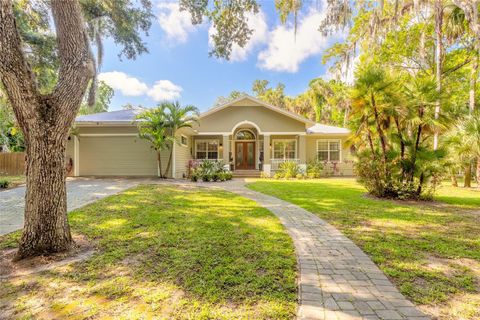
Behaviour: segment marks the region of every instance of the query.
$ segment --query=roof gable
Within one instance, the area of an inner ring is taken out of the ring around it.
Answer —
[[[246,95],[219,106],[211,109],[201,114],[199,118],[202,118],[229,107],[241,107],[244,103],[248,103],[245,105],[252,106],[257,106],[264,107],[271,110],[279,113],[296,120],[311,125],[315,124],[315,122],[308,119],[304,117],[289,111],[280,108],[267,103],[251,96]]]

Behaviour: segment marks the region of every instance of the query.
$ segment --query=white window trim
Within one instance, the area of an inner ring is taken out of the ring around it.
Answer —
[[[321,151],[327,151],[328,153],[328,158],[327,162],[333,162],[342,163],[343,159],[342,150],[342,140],[340,139],[317,139],[316,142],[316,158],[318,161],[318,152]],[[329,143],[331,142],[338,142],[339,144],[339,160],[337,161],[330,161],[330,147]],[[328,148],[328,150],[319,150],[319,142],[327,142]]]
[[[194,155],[196,160],[219,160],[220,148],[220,143],[218,139],[203,139],[201,140],[195,140],[195,150]],[[200,142],[213,142],[211,141],[216,141],[217,143],[217,159],[208,159],[208,144],[207,147],[207,151],[206,149],[207,157],[206,159],[197,159],[197,143]]]
[[[188,137],[185,135],[181,134],[180,137],[180,142],[181,146],[186,147],[188,147]],[[187,142],[187,144],[183,144],[182,139],[185,138]]]
[[[297,139],[273,139],[271,140],[272,146],[271,144],[272,150],[271,148],[272,156],[271,160],[290,160],[297,159]],[[274,158],[275,152],[274,148],[275,142],[290,142],[293,141],[295,142],[295,147],[294,149],[295,155],[293,159],[287,158],[285,158],[285,151],[284,153],[284,157],[282,158]]]

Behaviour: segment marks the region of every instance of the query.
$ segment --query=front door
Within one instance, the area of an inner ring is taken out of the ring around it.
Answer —
[[[241,169],[247,170],[248,169],[255,169],[255,142],[236,142],[235,146],[235,156],[236,154],[235,168],[236,170]]]

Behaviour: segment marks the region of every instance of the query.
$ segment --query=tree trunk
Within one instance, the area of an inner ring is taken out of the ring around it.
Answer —
[[[17,26],[11,0],[1,0],[0,5],[0,78],[19,125],[24,133],[26,148],[26,168],[27,184],[25,200],[25,224],[16,260],[31,256],[53,253],[68,249],[73,244],[67,218],[65,171],[66,157],[65,153],[68,134],[80,106],[90,79],[94,72],[94,67],[79,1],[50,0],[57,39],[57,52],[59,63],[56,85],[52,92],[43,95],[37,85],[34,74],[24,55],[22,42]]]
[[[456,174],[457,173],[453,172],[451,174],[451,183],[453,187],[458,187],[458,183],[457,179]]]
[[[168,160],[166,169],[164,175],[166,177],[168,177],[168,171],[170,170],[172,158],[173,158],[173,142],[170,147],[170,154]]]
[[[66,147],[68,135],[55,133],[40,127],[38,131],[32,131],[26,138],[26,169],[27,187],[25,198],[25,222],[19,249],[17,253],[16,259],[42,254],[48,254],[68,250],[73,244],[67,217],[66,188]]]
[[[478,74],[479,62],[479,58],[477,53],[477,57],[474,60],[471,73],[470,80],[469,102],[469,110],[471,114],[473,113],[475,109],[476,99],[476,89]]]
[[[437,88],[437,93],[441,95],[442,89],[442,65],[443,43],[443,35],[442,31],[443,21],[443,9],[442,0],[435,0],[435,32],[436,36],[435,47],[436,78]],[[441,108],[441,103],[440,98],[438,98],[435,107],[435,115],[434,113],[435,120],[438,120]],[[438,128],[435,128],[434,137],[434,150],[438,150],[439,138],[439,132]]]
[[[377,131],[379,135],[380,139],[383,156],[383,161],[385,173],[385,176],[388,176],[387,164],[388,160],[387,157],[387,153],[386,138],[385,138],[383,130],[381,126],[379,117],[379,113],[377,109],[375,98],[373,94],[371,96],[371,101],[374,113]]]
[[[160,151],[157,150],[157,173],[158,177],[162,178],[163,177],[162,172],[162,170],[161,155]]]
[[[471,168],[471,164],[470,161],[466,167],[465,166],[464,177],[464,187],[466,188],[470,188],[471,186],[472,172]]]
[[[477,188],[480,189],[480,155],[477,159],[476,172],[476,178],[477,184]]]

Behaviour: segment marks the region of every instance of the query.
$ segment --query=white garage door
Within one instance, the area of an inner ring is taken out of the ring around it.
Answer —
[[[156,153],[150,146],[148,142],[134,136],[107,136],[93,137],[79,136],[79,172],[81,176],[88,176],[92,175],[99,176],[153,176],[157,175],[157,170]],[[165,160],[164,169],[166,165],[166,158]]]

